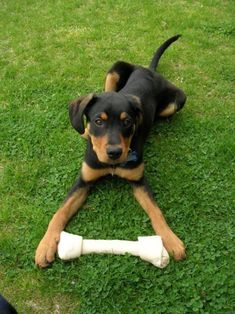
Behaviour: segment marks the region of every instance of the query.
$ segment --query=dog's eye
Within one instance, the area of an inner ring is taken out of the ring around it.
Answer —
[[[126,128],[132,126],[133,122],[132,124],[132,119],[128,118],[127,118],[124,120],[123,121],[124,128],[125,126]]]
[[[97,118],[95,121],[95,124],[98,126],[102,126],[103,124],[103,120],[101,118]]]

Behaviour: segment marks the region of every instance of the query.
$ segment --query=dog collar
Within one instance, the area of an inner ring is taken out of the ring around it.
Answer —
[[[127,156],[126,162],[136,162],[138,160],[138,156],[136,151],[134,151],[130,150]]]
[[[126,161],[120,164],[118,165],[120,166],[124,166],[128,164],[126,163],[132,162],[136,162],[138,159],[138,155],[136,151],[134,151],[130,150],[127,156],[127,157]]]

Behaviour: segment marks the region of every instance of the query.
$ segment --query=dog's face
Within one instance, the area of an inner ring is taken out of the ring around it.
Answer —
[[[125,161],[129,151],[132,138],[139,125],[141,122],[141,105],[139,101],[136,97],[129,95],[124,95],[113,92],[109,92],[98,95],[91,94],[87,96],[81,97],[73,102],[70,106],[70,118],[73,126],[78,132],[82,134],[85,132],[84,123],[84,114],[87,120],[86,132],[90,138],[94,152],[96,153],[97,157],[100,162],[114,165]]]

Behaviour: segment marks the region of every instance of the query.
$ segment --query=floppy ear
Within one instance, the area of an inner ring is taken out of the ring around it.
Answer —
[[[95,100],[96,96],[94,93],[87,94],[89,95],[78,97],[80,98],[73,100],[69,106],[69,115],[72,126],[81,134],[83,134],[85,130],[84,125],[84,119],[85,110],[87,107],[87,106],[92,104]]]
[[[131,103],[136,113],[137,119],[136,123],[138,128],[142,123],[143,119],[143,111],[142,104],[139,97],[132,95],[130,95]]]

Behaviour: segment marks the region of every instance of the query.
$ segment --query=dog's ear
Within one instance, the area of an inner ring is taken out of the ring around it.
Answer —
[[[78,97],[80,98],[73,100],[69,106],[69,115],[72,126],[81,134],[83,134],[85,130],[84,123],[84,118],[85,110],[91,105],[95,102],[96,98],[96,94],[92,93],[88,94],[89,95]]]
[[[136,120],[136,126],[138,127],[142,124],[143,120],[143,109],[142,104],[139,97],[132,95],[128,96],[130,97],[131,103],[134,110],[136,114],[137,119]]]

